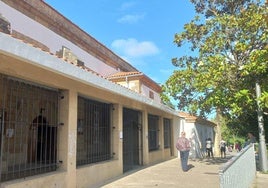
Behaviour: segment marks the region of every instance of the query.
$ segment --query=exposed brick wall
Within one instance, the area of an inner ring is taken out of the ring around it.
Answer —
[[[89,53],[102,61],[110,66],[117,68],[120,68],[121,71],[136,71],[138,70],[119,57],[106,47],[100,43],[95,39],[81,29],[50,6],[43,1],[29,0],[1,0],[10,6],[18,10],[29,17],[35,20],[46,27],[70,41]]]

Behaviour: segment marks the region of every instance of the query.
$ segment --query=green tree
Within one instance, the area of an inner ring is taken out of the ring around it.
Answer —
[[[268,46],[268,28],[267,15],[268,11],[264,2],[257,0],[190,0],[195,7],[196,15],[190,22],[184,25],[184,30],[180,33],[175,34],[174,42],[179,47],[187,45],[192,52],[184,56],[172,59],[172,64],[177,67],[163,87],[163,99],[167,99],[171,96],[177,103],[178,110],[186,111],[204,117],[216,111],[217,126],[215,144],[217,146],[221,136],[221,124],[225,118],[238,118],[246,111],[253,111],[257,109],[255,85],[256,81],[261,85],[263,94],[260,98],[262,102],[263,107],[267,107],[268,95],[268,84],[268,64],[267,60]],[[216,154],[220,153],[216,149]]]
[[[177,102],[179,110],[187,111],[197,115],[206,116],[216,111],[221,115],[233,117],[236,117],[244,113],[245,109],[249,111],[256,109],[256,102],[255,83],[257,79],[261,85],[263,93],[261,98],[263,107],[268,107],[268,64],[267,60],[268,48],[268,20],[267,16],[268,10],[264,2],[256,0],[191,0],[196,10],[196,16],[188,23],[184,25],[184,30],[180,33],[175,34],[174,42],[179,47],[186,45],[193,52],[184,56],[172,59],[172,64],[177,67],[163,87],[163,98],[165,102],[170,96]]]
[[[244,113],[239,116],[239,117],[231,119],[227,118],[224,118],[224,120],[221,126],[221,131],[223,139],[229,142],[234,143],[238,141],[242,144],[248,139],[247,137],[247,133],[250,132],[252,132],[255,137],[256,135],[257,140],[259,140],[258,133],[258,127],[256,126],[258,122],[257,121],[257,115],[256,111],[252,111],[254,112]],[[267,138],[267,133],[266,136]]]

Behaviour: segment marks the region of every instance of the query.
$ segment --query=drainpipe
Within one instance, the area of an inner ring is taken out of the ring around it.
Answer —
[[[126,85],[127,83],[127,88],[129,88],[129,84],[128,77],[127,75],[125,78]]]

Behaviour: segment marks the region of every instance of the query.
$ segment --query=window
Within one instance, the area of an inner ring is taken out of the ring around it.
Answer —
[[[164,128],[164,148],[169,148],[171,144],[171,120],[166,118],[164,118],[164,124],[163,122]]]
[[[151,91],[149,91],[149,98],[154,99],[154,93]]]
[[[111,117],[110,109],[112,108],[110,104],[103,103],[80,97],[78,99],[78,109],[77,132],[77,166],[108,160],[111,158],[111,125],[110,121]]]
[[[7,77],[0,74],[0,86],[1,90],[0,95],[0,122],[1,128],[0,133],[0,182],[21,178],[53,171],[57,170],[57,140],[58,112],[58,104],[59,94],[58,90],[50,88],[18,79],[17,78]]]
[[[159,148],[159,143],[158,145],[159,139],[159,117],[154,115],[150,115],[149,113],[148,118],[148,131],[149,147],[149,151],[158,150]]]

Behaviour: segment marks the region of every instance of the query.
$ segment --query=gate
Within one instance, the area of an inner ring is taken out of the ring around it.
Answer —
[[[56,170],[57,152],[57,138],[58,106],[59,92],[56,90],[18,79],[0,74],[0,126],[0,181],[6,181],[16,179],[52,171]]]
[[[125,108],[123,110],[123,171],[125,172],[135,168],[136,167],[142,164],[142,149],[141,142],[142,144],[141,137],[142,139],[141,130],[141,113],[137,111]]]

